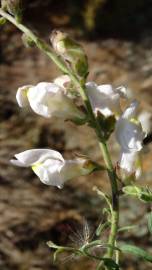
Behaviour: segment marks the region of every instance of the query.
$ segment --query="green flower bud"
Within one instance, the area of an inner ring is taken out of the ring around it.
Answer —
[[[70,66],[75,73],[81,78],[86,78],[86,77],[88,74],[88,62],[87,57],[83,49],[80,44],[79,44],[68,36],[68,34],[60,31],[56,31],[56,30],[52,32],[50,40],[54,49]]]

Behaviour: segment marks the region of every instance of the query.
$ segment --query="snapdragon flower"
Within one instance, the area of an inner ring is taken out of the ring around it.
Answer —
[[[64,88],[54,83],[43,82],[39,82],[36,86],[27,85],[19,88],[16,95],[16,98],[19,106],[22,107],[30,106],[34,112],[38,114],[47,118],[54,116],[63,118],[64,119],[72,119],[70,120],[77,119],[85,119],[85,116],[83,112],[77,108],[72,99],[67,96]]]
[[[137,120],[136,114],[138,103],[139,102],[135,101],[131,103],[131,104],[124,112],[117,122],[115,131],[116,139],[119,144],[121,148],[121,152],[119,164],[121,168],[125,170],[126,172],[131,173],[135,172],[137,168],[136,166],[138,158],[138,152],[142,150],[143,144],[143,140],[145,136],[145,134],[142,129],[141,123]]]
[[[83,157],[74,159],[75,160],[65,160],[61,154],[57,151],[49,149],[30,149],[32,150],[27,150],[18,154],[14,155],[16,159],[12,159],[11,162],[14,165],[21,167],[31,167],[35,174],[39,177],[41,182],[47,185],[57,186],[58,188],[62,188],[65,182],[75,177],[81,176],[82,175],[86,175],[90,173],[97,168],[97,164],[88,159]]]
[[[97,114],[98,111],[102,113],[103,115],[107,117],[112,115],[115,114],[116,116],[121,114],[120,99],[121,98],[127,98],[127,93],[125,87],[123,87],[113,88],[112,85],[107,84],[99,85],[93,82],[90,82],[86,83],[86,90],[88,95],[93,109],[95,114]]]

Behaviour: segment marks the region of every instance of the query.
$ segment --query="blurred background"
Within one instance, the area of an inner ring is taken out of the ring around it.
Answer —
[[[41,81],[50,81],[60,74],[55,65],[43,54],[37,48],[25,48],[21,39],[21,33],[10,23],[0,27],[0,166],[0,270],[74,270],[95,269],[95,264],[87,259],[73,259],[66,254],[56,265],[52,261],[52,253],[45,243],[50,240],[62,245],[72,244],[79,246],[87,224],[90,229],[90,235],[93,235],[94,230],[102,216],[102,211],[105,205],[92,189],[95,184],[104,191],[109,191],[109,185],[106,175],[102,173],[95,173],[87,177],[81,177],[68,182],[61,191],[56,188],[43,185],[30,169],[18,168],[9,164],[9,160],[16,153],[32,148],[50,148],[58,150],[67,158],[71,158],[75,152],[88,155],[98,162],[102,161],[94,133],[88,126],[79,127],[69,122],[63,122],[58,119],[47,120],[35,114],[31,111],[21,110],[17,105],[15,96],[17,87],[28,84],[35,84]],[[125,85],[140,102],[141,110],[152,112],[152,18],[152,0],[129,0],[125,1],[117,0],[66,0],[62,1],[58,0],[32,1],[23,1],[24,7],[24,23],[48,42],[52,29],[60,29],[69,33],[83,45],[89,58],[90,71],[89,80],[94,80],[98,83],[111,83],[115,86]],[[146,215],[150,207],[136,200],[123,198],[121,202],[121,212],[120,225],[139,224],[135,229],[129,232],[120,233],[119,240],[138,245],[152,252],[152,240],[148,232]],[[150,148],[152,148],[149,144],[145,149],[143,155],[143,164],[144,174],[139,183],[147,184],[152,186],[152,172]],[[151,270],[151,265],[135,258],[125,256],[122,265],[122,270]],[[113,160],[117,162],[119,149],[111,137],[111,147],[113,154]]]

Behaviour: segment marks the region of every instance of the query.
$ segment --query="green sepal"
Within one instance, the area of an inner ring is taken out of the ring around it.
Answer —
[[[98,111],[97,115],[97,119],[99,123],[100,124],[104,139],[107,140],[108,140],[111,134],[114,130],[115,129],[116,119],[114,115],[108,116],[110,117],[105,117],[102,113]]]
[[[130,195],[136,197],[140,200],[144,202],[152,202],[152,192],[148,187],[142,188],[144,187],[138,187],[134,185],[133,186],[129,185],[131,186],[126,186],[123,188],[123,192],[128,195]]]

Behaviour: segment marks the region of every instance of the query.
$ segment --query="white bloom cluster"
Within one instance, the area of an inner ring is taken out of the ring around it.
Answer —
[[[143,140],[146,134],[143,129],[148,133],[149,119],[150,119],[149,114],[140,115],[139,119],[142,121],[142,126],[140,122],[137,118],[137,110],[138,102],[134,100],[124,112],[122,111],[120,102],[122,98],[127,100],[128,97],[127,92],[125,87],[113,88],[110,84],[98,85],[94,82],[88,82],[86,85],[86,92],[89,98],[93,110],[96,116],[98,111],[106,117],[113,115],[115,116],[117,120],[115,130],[116,139],[121,148],[120,160],[119,161],[119,166],[128,173],[131,174],[138,171],[136,166],[139,152],[140,152],[143,146]],[[30,106],[34,112],[45,117],[50,117],[54,116],[61,117],[64,119],[85,119],[84,113],[78,109],[73,100],[68,96],[67,89],[71,86],[71,81],[68,75],[64,75],[55,79],[53,83],[43,82],[38,83],[36,86],[29,85],[21,87],[18,89],[16,97],[18,103],[20,107]],[[10,161],[15,165],[25,167],[31,167],[33,170],[43,183],[61,188],[63,186],[64,182],[76,176],[88,174],[95,169],[95,163],[85,158],[78,158],[74,160],[65,160],[59,152],[53,150],[41,149],[34,149],[25,151],[14,156],[17,158]]]

